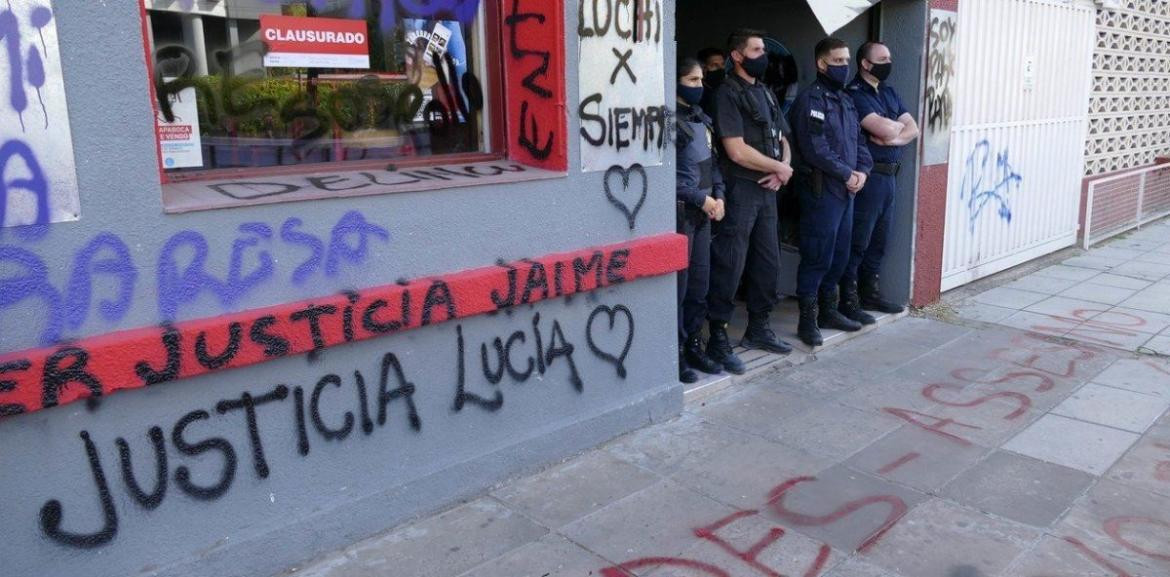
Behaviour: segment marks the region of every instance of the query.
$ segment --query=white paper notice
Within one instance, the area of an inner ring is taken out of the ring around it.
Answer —
[[[174,122],[167,122],[160,111],[156,118],[164,169],[199,167],[203,166],[200,129],[195,89],[190,87],[169,96]],[[174,78],[165,80],[171,82]]]
[[[636,164],[647,166],[660,165],[663,159],[669,115],[665,103],[662,5],[660,0],[577,0],[580,22],[579,86],[580,100],[578,115],[581,123],[580,138],[583,171],[603,171],[615,166],[627,167]]]
[[[0,36],[8,48],[0,53],[0,86],[4,87],[0,101],[0,226],[13,226],[71,221],[79,219],[79,199],[75,160],[65,94],[54,14],[49,0],[14,0],[0,4]]]

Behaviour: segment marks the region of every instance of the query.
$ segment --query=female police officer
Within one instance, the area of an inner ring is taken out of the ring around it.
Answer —
[[[686,57],[679,65],[677,131],[676,192],[678,211],[678,232],[688,237],[689,267],[678,276],[680,359],[680,381],[691,384],[699,379],[695,369],[711,374],[721,373],[721,365],[705,355],[700,331],[706,315],[710,268],[711,220],[722,220],[724,211],[724,185],[715,162],[712,122],[699,106],[703,96],[703,71],[698,61]]]

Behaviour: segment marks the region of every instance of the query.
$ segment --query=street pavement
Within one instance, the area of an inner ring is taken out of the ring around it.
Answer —
[[[1156,355],[1170,351],[1170,224],[1161,223],[956,303],[938,318],[903,318],[811,357],[804,364],[777,363],[737,380],[714,394],[689,401],[680,418],[638,431],[532,476],[513,480],[476,499],[325,556],[286,574],[319,577],[622,577],[1152,577],[1170,574],[1170,360]]]

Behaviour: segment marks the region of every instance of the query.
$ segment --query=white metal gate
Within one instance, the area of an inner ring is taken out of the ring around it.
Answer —
[[[1094,9],[1062,0],[969,0],[960,3],[956,41],[955,97],[950,150],[942,289],[947,290],[1074,244],[1077,237],[1095,30]]]

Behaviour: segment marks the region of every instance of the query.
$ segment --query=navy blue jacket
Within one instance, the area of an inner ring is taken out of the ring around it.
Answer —
[[[864,136],[853,100],[845,91],[832,89],[823,78],[819,78],[800,92],[789,113],[794,135],[794,155],[798,169],[822,171],[825,190],[844,198],[848,194],[846,186],[854,170],[869,175],[873,166],[873,161]]]
[[[676,194],[678,200],[702,208],[707,196],[719,199],[724,198],[725,186],[717,165],[714,153],[714,137],[711,119],[697,107],[687,107],[680,104],[678,108],[676,144],[677,148],[676,171]]]
[[[856,107],[859,120],[863,120],[870,114],[876,114],[881,117],[896,121],[904,114],[908,112],[902,101],[894,89],[886,83],[880,83],[876,89],[859,75],[848,85],[847,89]],[[900,161],[902,153],[902,147],[896,146],[887,146],[874,143],[865,138],[867,145],[875,162],[889,163],[896,163]]]

